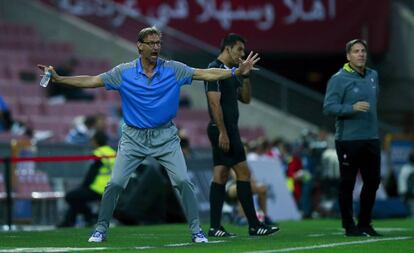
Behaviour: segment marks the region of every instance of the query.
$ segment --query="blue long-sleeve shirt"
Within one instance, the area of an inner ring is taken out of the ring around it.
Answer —
[[[336,132],[335,136],[336,140],[370,140],[379,138],[378,129],[377,102],[379,90],[378,79],[378,75],[376,71],[366,67],[365,75],[361,75],[350,67],[348,63],[336,73],[334,74],[328,82],[323,108],[324,114],[336,117]],[[365,101],[369,103],[370,107],[367,112],[354,111],[352,105],[360,101]]]

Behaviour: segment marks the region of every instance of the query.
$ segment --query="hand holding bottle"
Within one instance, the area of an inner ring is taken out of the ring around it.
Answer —
[[[48,87],[47,86],[50,80],[51,76],[52,75],[50,71],[45,70],[44,75],[43,75],[41,80],[40,82],[40,86],[44,87]]]
[[[56,76],[57,75],[52,66],[47,67],[47,66],[42,65],[38,64],[38,66],[44,73],[40,82],[40,86],[45,87],[47,87],[49,83],[51,78]]]

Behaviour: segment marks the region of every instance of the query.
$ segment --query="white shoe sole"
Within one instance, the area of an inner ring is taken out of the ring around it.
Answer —
[[[103,243],[101,242],[105,241],[97,238],[91,238],[93,237],[89,238],[88,242]]]
[[[204,240],[195,240],[194,243],[206,243],[209,241],[206,239]]]

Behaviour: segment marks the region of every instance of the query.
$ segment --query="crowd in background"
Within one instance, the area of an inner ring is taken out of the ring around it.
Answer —
[[[296,141],[290,142],[278,137],[272,141],[263,138],[247,143],[248,152],[247,160],[274,159],[279,160],[282,165],[283,171],[286,178],[286,184],[292,195],[303,218],[326,217],[330,217],[335,216],[335,208],[337,208],[337,202],[339,178],[339,165],[335,148],[333,135],[323,129],[316,133],[305,129]],[[383,155],[382,180],[377,199],[385,200],[387,198],[400,198],[402,202],[406,205],[407,215],[414,215],[413,210],[412,203],[414,199],[414,149],[407,159],[407,163],[400,169],[396,171],[388,166],[387,158],[387,154],[384,150]],[[355,191],[361,190],[361,183],[359,177],[355,187]],[[357,193],[354,193],[354,199],[357,199]]]
[[[263,137],[246,143],[247,153],[247,160],[268,159],[277,159],[282,163],[287,186],[292,193],[294,199],[304,218],[332,215],[331,210],[336,201],[337,191],[337,185],[339,181],[339,165],[337,160],[333,137],[330,133],[323,129],[316,133],[305,129],[295,142],[289,142],[280,138],[269,140]],[[411,154],[406,165],[400,171],[397,175],[384,165],[382,183],[388,196],[395,197],[399,194],[405,203],[414,198],[414,155]],[[99,113],[93,115],[81,116],[74,118],[72,126],[66,135],[65,142],[71,144],[89,144],[93,134],[97,131],[106,131],[106,115]],[[21,122],[14,122],[6,103],[0,98],[0,132],[12,131],[17,134],[33,137],[33,130]],[[181,129],[181,138],[183,149],[187,157],[191,157],[191,144],[186,135],[187,129]],[[110,144],[116,143],[118,136],[110,136]],[[122,115],[118,113],[120,125],[122,124]]]
[[[247,160],[276,159],[280,161],[286,178],[286,184],[292,195],[303,218],[323,217],[333,215],[332,210],[336,202],[339,178],[339,166],[334,145],[333,135],[322,128],[318,133],[304,129],[301,135],[293,142],[277,138],[270,140],[263,137],[246,142]],[[413,151],[407,159],[407,164],[396,173],[385,165],[383,166],[382,183],[386,196],[391,197],[400,197],[404,203],[409,203],[414,197],[414,155]],[[65,138],[64,143],[73,144],[88,145],[96,131],[102,131],[107,132],[108,127],[106,121],[107,115],[100,113],[92,115],[82,115],[73,119],[73,123]],[[9,131],[33,139],[33,130],[23,122],[13,121],[12,113],[0,95],[0,133]],[[189,130],[181,127],[180,134],[183,151],[188,159],[191,159],[192,147],[189,139],[186,134]],[[123,121],[119,108],[114,108],[114,115],[118,118],[120,127]],[[109,136],[109,143],[114,146],[120,136]],[[188,107],[191,103],[186,96],[182,106]],[[265,185],[261,191],[266,192]],[[255,182],[260,186],[260,182]]]
[[[332,215],[332,209],[336,202],[339,178],[339,166],[334,145],[334,136],[323,128],[317,133],[304,129],[296,141],[288,141],[281,138],[276,138],[272,140],[262,137],[255,140],[246,141],[247,160],[270,159],[278,159],[283,166],[283,172],[286,177],[286,184],[304,218],[308,218]],[[80,115],[74,118],[72,124],[65,137],[64,142],[70,144],[89,145],[92,137],[97,131],[110,132],[108,144],[115,146],[119,138],[121,127],[123,123],[122,113],[119,106],[106,113],[98,113],[90,115]],[[414,197],[414,154],[409,155],[407,164],[400,169],[397,173],[386,165],[383,165],[382,184],[387,196],[392,197],[400,196],[405,203],[409,203]],[[16,136],[22,136],[40,141],[48,139],[51,135],[40,135],[38,129],[33,129],[28,123],[13,119],[13,112],[0,94],[0,133],[9,132]],[[53,103],[59,103],[69,100],[83,100],[90,101],[94,99],[92,95],[81,93],[74,88],[57,90],[49,87],[47,99]],[[190,130],[184,128],[180,129],[180,134],[183,151],[188,159],[191,159],[192,146],[186,133]],[[56,69],[65,74],[71,73],[77,62],[75,58],[71,58]],[[255,182],[252,188],[261,199],[266,195],[266,187],[259,182]],[[183,92],[180,99],[180,107],[188,109],[192,107],[192,100]],[[107,116],[117,118],[119,131],[108,131]],[[258,208],[263,211],[265,219],[267,217],[265,208]],[[257,202],[263,203],[263,199]]]

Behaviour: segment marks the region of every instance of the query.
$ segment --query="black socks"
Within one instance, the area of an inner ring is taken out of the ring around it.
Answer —
[[[254,206],[250,181],[237,181],[237,195],[240,202],[242,206],[250,227],[256,227],[260,223],[256,215],[256,211]]]
[[[225,184],[218,184],[214,182],[211,183],[210,192],[210,227],[213,228],[219,228],[221,224],[221,220],[222,210],[223,205],[225,196]]]

